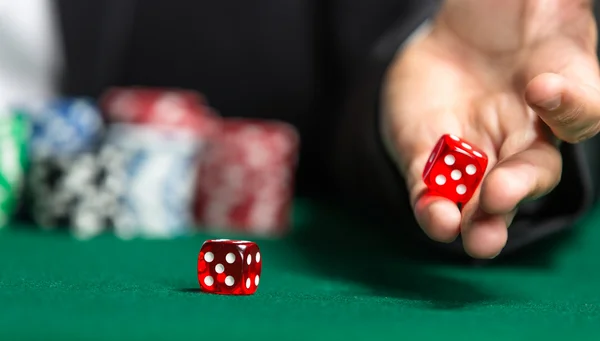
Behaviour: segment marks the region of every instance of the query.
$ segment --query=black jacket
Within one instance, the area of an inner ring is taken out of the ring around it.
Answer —
[[[299,129],[302,141],[298,186],[299,193],[313,194],[324,189],[348,199],[367,203],[395,221],[399,230],[418,231],[408,204],[408,196],[402,180],[383,150],[377,131],[379,86],[386,68],[403,41],[425,20],[436,13],[436,0],[267,0],[257,1],[145,0],[57,0],[66,58],[64,90],[65,95],[98,96],[106,86],[138,85],[197,89],[206,95],[212,105],[224,116],[271,118],[289,122]],[[524,208],[509,232],[509,243],[506,252],[569,226],[589,208],[595,198],[590,164],[584,154],[592,143],[575,147],[564,146],[565,172],[561,185],[546,198]],[[445,247],[461,254],[460,241]]]

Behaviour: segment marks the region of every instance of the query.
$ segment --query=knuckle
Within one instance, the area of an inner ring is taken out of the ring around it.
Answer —
[[[600,130],[600,121],[598,121],[591,123],[586,119],[586,109],[584,104],[579,104],[557,115],[552,118],[552,129],[560,139],[568,143],[575,144],[585,141],[595,136]]]
[[[573,144],[575,144],[580,143],[592,138],[596,135],[600,129],[600,122],[589,125],[579,131],[571,140],[572,141],[566,141]]]
[[[576,124],[580,119],[583,115],[585,111],[585,106],[581,104],[572,108],[561,113],[554,117],[554,123],[559,127],[568,128]]]

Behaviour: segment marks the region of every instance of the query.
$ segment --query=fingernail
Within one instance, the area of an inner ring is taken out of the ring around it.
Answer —
[[[548,111],[553,111],[559,108],[561,104],[562,100],[562,96],[560,94],[556,96],[544,101],[537,103],[538,106]]]

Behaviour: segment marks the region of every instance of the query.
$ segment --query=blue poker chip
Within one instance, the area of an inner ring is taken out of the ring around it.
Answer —
[[[102,116],[99,109],[92,100],[85,98],[60,98],[33,109],[26,111],[31,120],[32,126],[30,145],[30,153],[33,159],[41,158],[69,156],[94,150],[98,145],[104,131]]]

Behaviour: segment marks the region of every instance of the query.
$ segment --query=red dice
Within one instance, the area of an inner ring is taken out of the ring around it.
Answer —
[[[260,251],[258,245],[250,241],[246,241],[223,239],[205,241],[200,250],[197,270],[199,283],[202,291],[215,294],[236,295],[250,295],[255,292],[259,284],[262,263]]]
[[[482,151],[468,142],[453,135],[446,134],[441,137],[434,148],[425,166],[423,173],[423,179],[431,192],[444,197],[454,202],[460,206],[464,206],[471,198],[483,178],[487,167],[488,161],[487,155]]]

